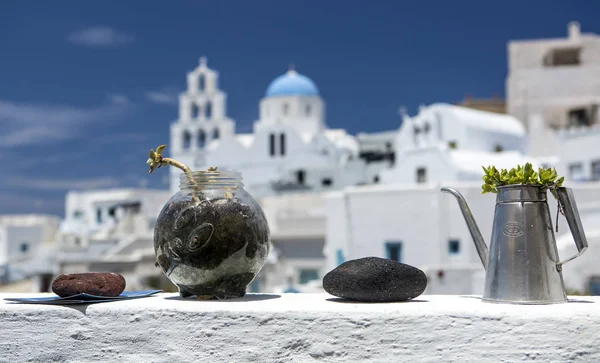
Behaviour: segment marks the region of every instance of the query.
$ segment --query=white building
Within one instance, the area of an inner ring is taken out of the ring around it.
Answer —
[[[171,125],[171,141],[170,156],[187,164],[193,169],[198,170],[211,166],[240,171],[243,175],[245,188],[257,198],[288,192],[333,190],[344,186],[361,184],[372,180],[381,169],[389,167],[389,163],[384,160],[376,160],[369,165],[359,157],[360,147],[357,139],[342,129],[328,129],[325,119],[325,103],[313,81],[291,69],[285,74],[278,77],[268,86],[265,96],[259,103],[259,119],[253,124],[253,134],[234,134],[234,121],[226,117],[226,96],[218,87],[218,73],[208,68],[203,57],[199,66],[188,74],[188,90],[180,95],[179,119]],[[175,192],[178,188],[180,171],[171,168],[171,191]],[[388,139],[378,141],[383,145]]]
[[[455,187],[465,196],[485,238],[490,238],[494,210],[495,194],[481,194],[483,166],[493,165],[507,169],[530,162],[536,167],[555,166],[561,175],[567,175],[567,164],[583,160],[599,152],[600,138],[595,126],[586,128],[553,130],[544,126],[544,121],[539,115],[532,118],[534,127],[530,128],[530,132],[546,129],[547,133],[527,135],[524,124],[512,116],[497,114],[444,104],[422,107],[415,117],[405,117],[396,142],[396,161],[393,168],[382,171],[382,183],[387,185],[352,187],[330,193],[325,204],[326,226],[326,243],[324,251],[327,263],[326,270],[331,270],[344,261],[369,256],[376,256],[393,259],[421,268],[428,276],[427,294],[481,294],[483,287],[484,271],[463,217],[454,198],[439,191],[442,186]],[[590,252],[600,241],[597,225],[600,220],[600,184],[577,183],[577,178],[567,178],[566,184],[574,189],[584,227],[589,235]],[[565,265],[565,281],[568,288],[580,291],[600,291],[600,270],[593,267],[596,254],[592,253],[586,257],[572,261]],[[534,157],[527,152],[530,139],[542,137],[561,145],[543,157]],[[557,236],[560,256],[564,258],[573,254],[574,245],[566,220],[560,218],[561,229]],[[556,208],[550,197],[550,210],[555,221]]]
[[[564,128],[568,126],[577,126],[590,125],[598,122],[598,105],[600,101],[600,36],[581,32],[579,23],[571,21],[568,25],[568,37],[555,39],[538,39],[511,41],[508,45],[508,72],[506,87],[508,113],[528,123],[530,115],[540,115],[551,128]]]
[[[73,236],[73,245],[84,245],[87,239],[102,238],[115,233],[127,234],[127,231],[120,231],[117,227],[121,221],[127,220],[136,221],[139,226],[139,230],[147,230],[152,228],[158,214],[171,195],[168,191],[155,189],[106,189],[108,190],[69,191],[66,196],[66,215],[61,224],[61,233],[65,236]]]
[[[530,133],[530,154],[543,157],[555,157],[557,166],[570,181],[600,180],[600,147],[598,147],[598,126],[600,119],[598,108],[600,101],[600,36],[581,32],[579,23],[571,21],[568,25],[568,37],[556,39],[540,39],[511,41],[508,46],[508,66],[509,70],[506,87],[508,113],[526,122]]]
[[[58,273],[71,273],[89,271],[110,271],[123,274],[127,281],[127,289],[148,288],[144,281],[150,278],[163,278],[159,269],[155,268],[155,258],[153,240],[153,230],[158,214],[172,194],[168,191],[148,189],[112,189],[108,190],[72,191],[66,195],[66,216],[60,227],[61,232],[53,259]]]
[[[308,292],[319,286],[325,273],[325,257],[323,253],[325,241],[325,224],[326,218],[324,206],[324,193],[285,193],[287,194],[262,198],[260,202],[269,223],[272,246],[269,262],[257,277],[250,288],[254,291],[282,292],[289,288],[304,292]]]
[[[41,279],[48,280],[47,275],[49,267],[43,263],[43,257],[54,244],[58,236],[59,218],[54,216],[44,215],[1,215],[0,220],[0,284],[8,284],[31,277],[36,277],[36,288],[50,283]]]
[[[549,166],[549,160],[535,160],[526,154],[527,148],[528,136],[522,123],[514,117],[442,103],[437,103],[420,109],[418,115],[411,117],[404,114],[403,125],[397,135],[394,167],[381,171],[383,183],[399,183],[406,184],[432,182],[447,180],[481,180],[482,166],[495,165],[500,168],[509,168],[531,162],[537,165]]]
[[[485,239],[489,243],[493,219],[495,194],[481,194],[481,183],[446,181],[426,183],[419,185],[396,184],[348,188],[344,190],[330,193],[325,204],[325,212],[327,216],[325,255],[327,272],[346,260],[372,256],[389,258],[421,268],[428,276],[427,294],[482,294],[484,282],[484,270],[465,222],[455,198],[439,191],[442,186],[454,187],[464,195]],[[590,247],[582,256],[566,264],[563,273],[567,288],[583,291],[592,285],[598,292],[600,285],[600,271],[597,267],[598,247],[600,234],[597,225],[600,220],[600,184],[572,184]],[[557,242],[561,259],[574,254],[575,246],[565,218],[561,216],[559,220],[559,230]],[[550,194],[549,203],[553,224],[556,219],[556,204]]]

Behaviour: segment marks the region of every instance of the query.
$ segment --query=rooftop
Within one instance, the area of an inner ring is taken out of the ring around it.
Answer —
[[[526,136],[526,131],[525,126],[521,121],[510,115],[488,112],[470,108],[443,103],[434,103],[428,107],[428,111],[439,114],[444,124],[448,123],[453,124],[464,124],[473,129],[483,129],[487,131],[513,135],[516,136]]]

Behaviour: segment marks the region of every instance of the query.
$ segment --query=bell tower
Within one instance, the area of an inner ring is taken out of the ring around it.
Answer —
[[[225,137],[235,135],[235,122],[226,116],[226,93],[220,90],[218,83],[219,73],[207,67],[207,58],[201,56],[198,67],[187,74],[187,90],[179,95],[179,115],[177,121],[171,124],[170,146],[167,150],[170,156],[188,165],[193,170],[198,170],[207,167],[205,161],[205,148],[211,143]],[[173,193],[179,189],[179,178],[181,171],[175,168],[170,168],[170,188]]]

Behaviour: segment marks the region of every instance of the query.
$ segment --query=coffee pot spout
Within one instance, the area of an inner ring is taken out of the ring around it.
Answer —
[[[465,199],[460,192],[452,188],[447,187],[443,187],[440,191],[451,194],[456,198],[469,230],[472,237],[474,241],[476,248],[485,270],[487,270],[488,264],[488,248],[483,237],[474,217],[473,216],[467,203]]]

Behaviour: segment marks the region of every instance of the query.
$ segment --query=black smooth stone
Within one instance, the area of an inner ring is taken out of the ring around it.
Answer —
[[[388,259],[373,257],[367,257],[359,259],[347,261],[326,274],[323,279],[323,288],[330,294],[342,298],[366,302],[384,302],[407,301],[415,298],[423,293],[427,285],[427,278],[424,272],[415,267]]]

